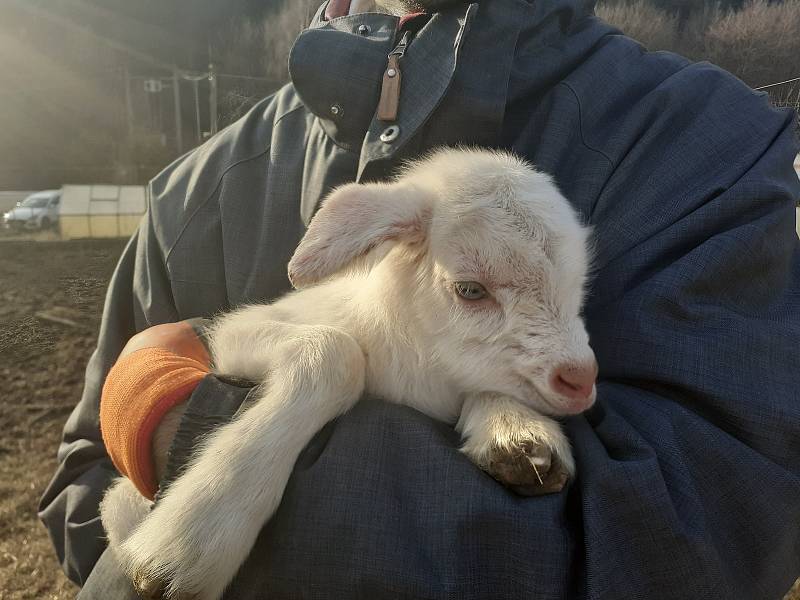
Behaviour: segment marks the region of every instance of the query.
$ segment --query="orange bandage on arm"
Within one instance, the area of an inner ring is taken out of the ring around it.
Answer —
[[[121,358],[110,371],[103,388],[100,406],[100,424],[103,441],[115,467],[132,482],[145,497],[153,499],[158,487],[156,480],[151,446],[154,433],[166,413],[177,405],[185,401],[200,382],[209,372],[208,367],[200,361],[175,354],[162,348],[153,347],[138,350]]]

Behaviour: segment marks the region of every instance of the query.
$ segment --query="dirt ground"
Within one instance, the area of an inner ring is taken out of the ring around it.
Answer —
[[[3,398],[0,402],[0,600],[60,600],[74,597],[78,590],[62,573],[45,530],[35,514],[38,501],[55,468],[55,455],[64,421],[80,396],[84,368],[94,345],[106,285],[124,245],[122,240],[53,241],[54,235],[38,234],[38,241],[11,241],[0,234],[0,380],[4,382]],[[800,600],[799,581],[785,600]]]
[[[100,241],[54,242],[12,241],[0,240],[0,378],[5,384],[0,409],[0,600],[66,599],[75,597],[77,589],[62,573],[46,532],[35,514],[38,501],[55,468],[55,454],[65,419],[80,397],[85,366],[94,345],[107,282],[124,245],[122,240]]]

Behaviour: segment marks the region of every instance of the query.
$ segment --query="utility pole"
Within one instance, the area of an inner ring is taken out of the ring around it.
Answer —
[[[134,125],[133,108],[131,88],[131,78],[126,58],[123,73],[124,78],[126,125],[126,136],[124,142],[119,146],[119,158],[124,166],[125,174],[122,176],[129,180],[135,176],[132,171],[129,175],[128,170],[135,171],[132,148],[133,144]]]
[[[127,62],[124,67],[125,89],[126,118],[127,128],[127,132],[129,143],[132,138],[134,126],[133,125],[133,111],[131,91],[131,84],[129,71]]]
[[[176,145],[179,156],[184,153],[183,146],[183,140],[181,114],[181,110],[180,91],[179,87],[180,83],[180,74],[177,66],[173,66],[172,71],[173,69],[172,79],[174,103],[176,140]]]
[[[199,81],[196,77],[191,79],[193,88],[195,109],[196,127],[196,138],[197,144],[202,143],[202,131],[199,96]]]
[[[212,136],[216,134],[218,129],[218,113],[217,80],[214,68],[214,64],[210,63],[208,68],[209,74],[208,73],[209,85],[210,131]]]

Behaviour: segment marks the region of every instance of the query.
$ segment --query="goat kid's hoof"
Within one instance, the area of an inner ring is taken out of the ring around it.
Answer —
[[[559,492],[563,489],[570,477],[569,469],[547,445],[530,442],[524,442],[518,446],[508,449],[497,449],[490,455],[486,469],[489,474],[501,483],[519,495],[524,496],[536,496]]]
[[[141,574],[134,577],[133,582],[134,587],[138,595],[144,600],[196,600],[197,596],[190,594],[180,592],[167,595],[167,584],[164,580],[157,578],[153,578],[147,575]]]
[[[140,597],[146,600],[161,600],[164,596],[166,590],[166,586],[165,582],[159,579],[154,579],[142,574],[135,576],[132,582],[137,593]]]

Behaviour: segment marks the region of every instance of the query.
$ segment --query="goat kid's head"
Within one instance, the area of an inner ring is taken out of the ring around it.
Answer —
[[[389,279],[385,288],[405,294],[395,303],[415,307],[414,334],[425,338],[414,342],[434,358],[430,368],[442,368],[467,392],[490,392],[508,395],[548,415],[579,414],[594,403],[597,366],[581,316],[588,265],[588,232],[549,177],[511,155],[497,152],[447,149],[409,166],[397,180],[390,184],[348,185],[333,191],[315,217],[289,265],[289,277],[296,288],[317,283],[349,267],[378,247],[396,249],[406,259],[381,262],[380,276]]]

